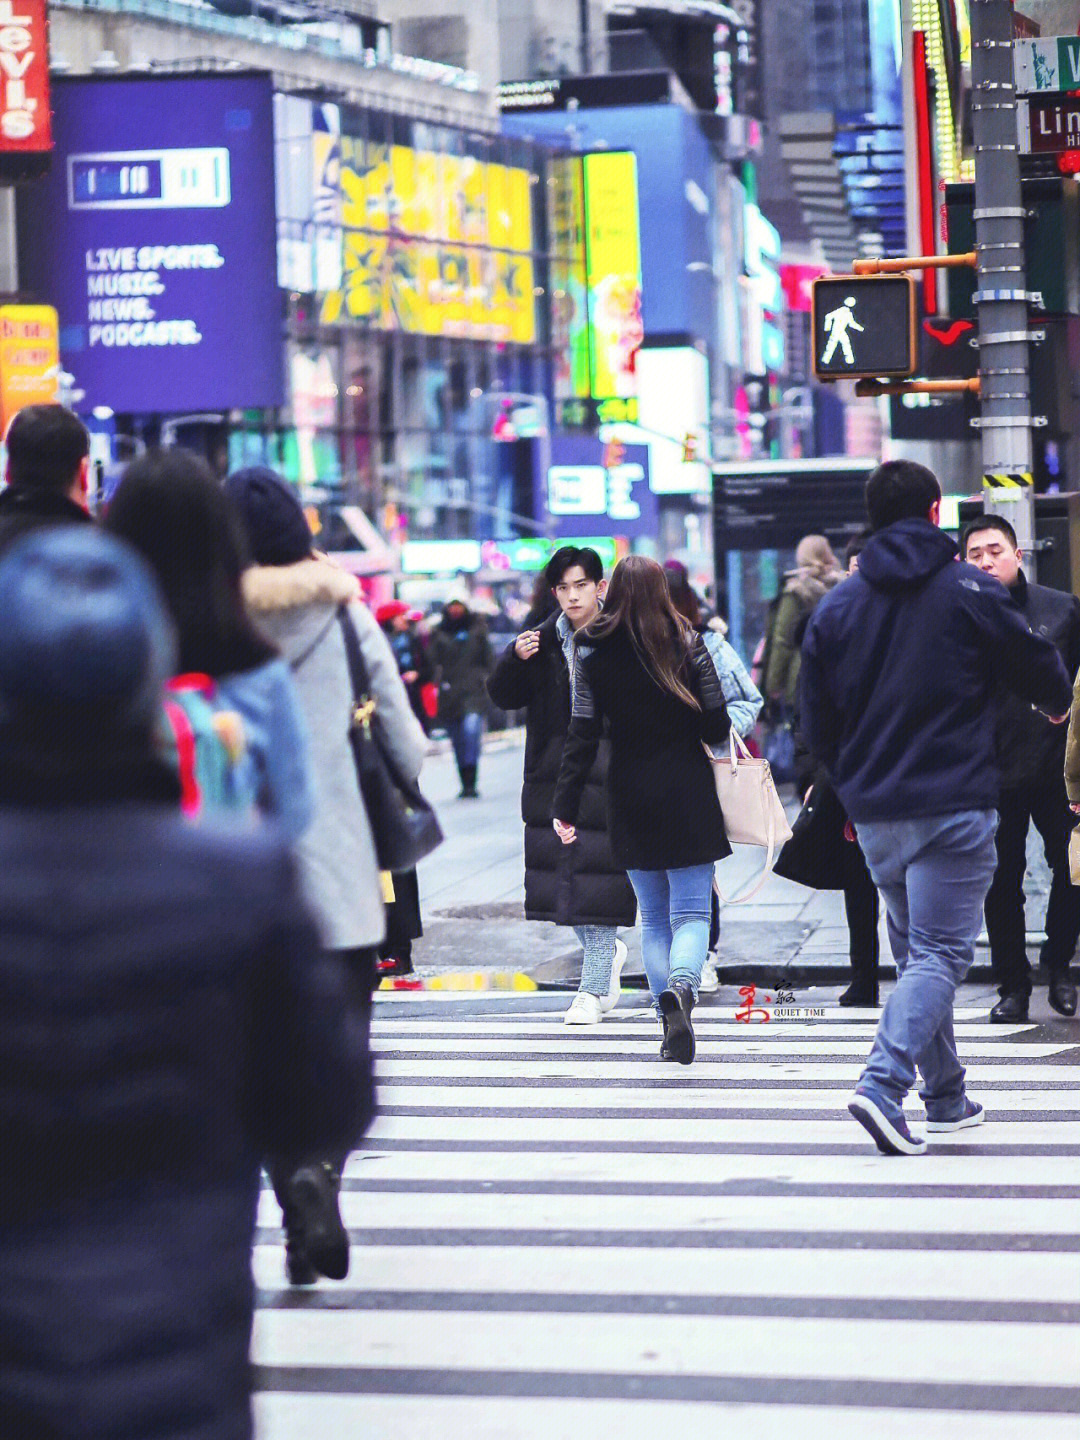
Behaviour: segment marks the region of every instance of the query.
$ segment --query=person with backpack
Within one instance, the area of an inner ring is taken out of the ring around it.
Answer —
[[[312,822],[296,846],[305,889],[319,919],[325,946],[346,960],[367,1033],[376,976],[377,951],[386,934],[384,894],[371,826],[361,794],[351,736],[355,704],[344,627],[352,626],[369,679],[375,709],[374,722],[397,770],[414,781],[427,750],[427,739],[411,708],[392,649],[361,597],[358,579],[313,550],[312,535],[296,492],[268,468],[247,468],[228,476],[223,489],[239,512],[253,564],[243,574],[243,595],[254,620],[274,643],[292,671],[309,741],[314,802]],[[312,1283],[318,1273],[342,1279],[348,1270],[349,1245],[336,1205],[345,1153],[326,1155],[294,1184],[278,1164],[270,1170],[286,1219],[288,1277],[293,1284]]]
[[[166,706],[189,813],[241,812],[252,806],[278,826],[289,843],[296,843],[312,821],[313,798],[306,732],[291,672],[276,648],[253,625],[240,591],[247,547],[238,515],[203,460],[180,448],[145,453],[126,469],[109,507],[105,523],[109,531],[135,547],[154,571],[177,631],[179,672],[167,689]]]
[[[321,952],[288,849],[279,833],[190,824],[180,815],[178,778],[159,755],[155,733],[164,681],[177,668],[173,631],[150,570],[128,545],[91,526],[54,528],[18,540],[0,563],[0,1121],[0,1434],[7,1440],[113,1436],[162,1440],[251,1440],[252,1257],[262,1155],[346,1149],[360,1133],[372,1105],[366,1039],[348,1004],[344,967]]]
[[[695,1056],[695,1038],[691,1021],[708,944],[710,899],[715,863],[730,852],[713,772],[704,748],[726,741],[731,725],[717,674],[703,642],[672,605],[663,569],[655,560],[632,554],[615,567],[601,614],[576,634],[572,680],[572,716],[553,801],[554,828],[564,844],[575,844],[585,788],[604,734],[608,734],[611,756],[604,785],[614,861],[626,868],[641,910],[643,959],[649,986],[664,1028],[661,1056],[688,1065]]]

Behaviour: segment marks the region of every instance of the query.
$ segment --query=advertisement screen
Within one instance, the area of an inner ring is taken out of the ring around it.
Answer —
[[[0,4],[0,177],[9,180],[25,179],[39,174],[47,164],[52,142],[49,88],[46,0],[3,0]]]
[[[555,393],[557,400],[590,397],[590,353],[585,254],[585,206],[583,160],[578,156],[554,158],[550,165],[549,202],[549,223],[551,250],[552,324],[552,343],[555,354]]]
[[[283,404],[282,315],[276,270],[271,78],[267,76],[78,79],[54,84],[55,158],[49,178],[19,197],[20,273],[24,286],[59,311],[61,360],[83,394],[79,409],[107,406],[115,411],[180,413]]]
[[[597,400],[637,395],[635,360],[643,338],[641,307],[641,258],[638,212],[637,161],[632,151],[586,154],[584,161],[586,232],[586,258],[592,393]]]
[[[16,412],[28,405],[55,403],[58,397],[58,316],[51,306],[0,306],[0,431],[4,431]]]

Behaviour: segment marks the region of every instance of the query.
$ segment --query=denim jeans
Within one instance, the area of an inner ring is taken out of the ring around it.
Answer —
[[[924,1079],[920,1093],[929,1119],[950,1120],[963,1112],[965,1071],[957,1056],[953,1025],[953,999],[972,962],[986,895],[996,866],[995,835],[997,816],[995,811],[968,811],[955,814],[892,822],[858,823],[858,838],[869,867],[885,901],[890,942],[898,972],[898,985],[883,1009],[873,1047],[857,1088],[870,1094],[890,1117],[896,1118],[915,1079],[916,1064]]]
[[[451,741],[457,765],[460,770],[465,767],[478,765],[484,728],[484,715],[474,712],[455,719],[442,722]]]
[[[643,962],[652,997],[656,1002],[662,991],[675,981],[683,981],[690,985],[696,999],[708,946],[711,895],[714,865],[711,863],[673,870],[631,870],[627,873],[637,897],[641,914]]]
[[[583,948],[583,960],[579,990],[599,998],[607,996],[611,980],[611,971],[615,955],[616,927],[586,925],[573,927],[576,936]]]

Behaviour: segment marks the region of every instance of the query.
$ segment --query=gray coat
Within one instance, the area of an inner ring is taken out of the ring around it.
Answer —
[[[377,704],[377,721],[388,748],[403,772],[416,778],[428,743],[413,713],[389,644],[361,599],[356,579],[322,556],[288,566],[251,568],[244,576],[244,595],[255,620],[291,664],[309,737],[315,792],[315,819],[296,847],[306,893],[320,921],[324,942],[331,949],[349,949],[379,945],[385,936],[385,919],[373,839],[360,794],[349,733],[353,697],[342,636],[335,617],[340,606],[348,602]]]

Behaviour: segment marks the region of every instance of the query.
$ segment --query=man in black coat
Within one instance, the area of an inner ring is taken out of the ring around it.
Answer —
[[[0,563],[0,1097],[0,1435],[5,1440],[251,1440],[252,1247],[260,1200],[260,1157],[269,1153],[296,1158],[349,1149],[372,1102],[365,1036],[349,1007],[341,961],[322,953],[289,856],[271,831],[243,834],[193,825],[181,816],[176,775],[157,756],[153,735],[164,680],[175,662],[170,628],[149,572],[121,542],[88,528],[25,537]]]
[[[1060,1014],[1073,1017],[1077,1009],[1077,990],[1068,975],[1080,935],[1080,888],[1071,885],[1067,844],[1075,819],[1069,808],[1064,781],[1065,727],[1053,725],[1018,696],[1004,692],[1000,698],[996,735],[1002,786],[996,839],[997,869],[986,900],[985,913],[992,963],[1001,998],[989,1014],[993,1023],[1027,1020],[1032,981],[1026,950],[1024,891],[1029,826],[1033,823],[1040,834],[1052,876],[1041,961],[1049,976],[1049,1003]],[[968,562],[1002,582],[1029,630],[1052,641],[1072,679],[1080,672],[1080,599],[1029,581],[1020,565],[1023,558],[1013,526],[1001,516],[986,515],[968,523],[961,538],[961,551]]]
[[[886,1154],[922,1154],[927,1142],[909,1132],[902,1107],[920,1069],[928,1132],[953,1132],[982,1123],[985,1110],[967,1095],[953,1029],[954,996],[972,963],[985,897],[993,877],[1000,780],[993,731],[994,702],[1004,686],[1060,724],[1067,718],[1073,692],[1060,657],[1051,642],[1027,628],[1000,582],[957,560],[957,546],[939,529],[941,490],[934,473],[911,461],[883,463],[869,478],[865,497],[874,534],[860,557],[858,572],[822,600],[806,628],[800,684],[803,731],[810,749],[828,769],[885,902],[898,983],[883,1010],[872,1050],[848,1108]]]
[[[0,494],[0,553],[26,533],[42,528],[68,524],[87,525],[91,519],[87,509],[89,462],[89,433],[76,415],[59,404],[28,406],[16,413],[6,435],[7,462],[5,475],[6,487]]]
[[[488,683],[489,695],[502,709],[526,709],[526,739],[521,813],[525,824],[525,910],[527,919],[573,925],[585,951],[580,986],[565,1023],[593,1025],[617,1002],[626,947],[616,936],[616,927],[635,924],[637,903],[625,871],[616,865],[610,850],[603,788],[608,756],[603,745],[587,782],[578,827],[579,843],[572,847],[563,846],[551,827],[551,808],[571,715],[569,664],[575,633],[596,617],[603,591],[603,567],[595,550],[568,545],[555,552],[544,573],[559,609],[536,629],[524,631],[504,653]]]

